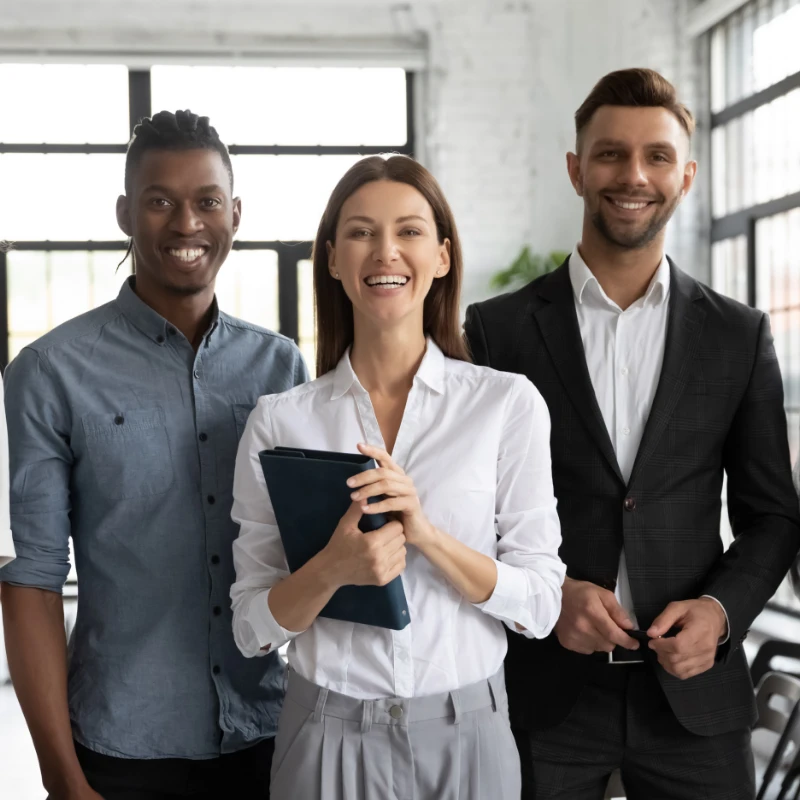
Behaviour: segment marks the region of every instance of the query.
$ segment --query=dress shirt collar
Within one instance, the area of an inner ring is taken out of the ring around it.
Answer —
[[[432,339],[428,336],[426,351],[414,379],[420,381],[437,394],[442,394],[444,390],[445,357],[441,350]],[[348,348],[335,369],[331,399],[336,401],[351,389],[354,385],[357,391],[366,393],[353,369],[350,360],[350,348]]]
[[[599,297],[608,303],[615,304],[607,296],[594,275],[586,264],[580,252],[578,243],[569,258],[569,274],[575,298],[578,304],[583,304],[585,300],[584,296],[588,287],[597,292]],[[666,301],[669,293],[670,279],[669,263],[666,257],[662,255],[662,259],[652,279],[644,296],[643,305],[649,302],[654,305],[658,305]]]
[[[164,346],[171,331],[175,331],[174,326],[143,301],[135,292],[135,275],[125,280],[118,295],[116,302],[123,313],[135,327],[160,346]],[[216,296],[213,301],[211,323],[203,338],[207,340],[217,327],[219,322],[219,311]]]

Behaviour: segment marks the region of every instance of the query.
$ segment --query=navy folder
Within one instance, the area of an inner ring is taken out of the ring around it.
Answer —
[[[376,467],[374,460],[364,455],[281,447],[258,453],[290,570],[294,572],[325,547],[351,503],[347,478]],[[399,576],[384,586],[344,586],[339,588],[320,613],[323,617],[399,630],[409,625],[410,617],[402,581]],[[377,529],[389,522],[384,514],[362,515],[359,527],[364,534]],[[368,502],[379,502],[379,496]]]

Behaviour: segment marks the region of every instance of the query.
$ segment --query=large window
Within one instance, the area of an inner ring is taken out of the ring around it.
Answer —
[[[0,238],[16,242],[12,252],[0,255],[0,329],[0,367],[16,355],[23,346],[65,320],[114,298],[130,265],[117,269],[126,246],[115,220],[115,199],[123,190],[124,154],[133,125],[142,117],[159,110],[187,109],[209,117],[232,153],[236,194],[243,199],[242,223],[232,253],[216,280],[219,304],[227,312],[282,333],[298,341],[312,371],[314,360],[313,297],[309,259],[311,243],[330,191],[347,168],[363,155],[390,151],[413,155],[413,75],[397,68],[310,68],[163,66],[134,70],[118,65],[0,64],[0,84],[7,90],[4,102],[14,113],[0,115],[0,185],[7,187],[0,197]]]
[[[711,139],[712,161],[712,286],[721,292],[769,312],[783,379],[792,460],[800,458],[800,147],[798,143],[800,119],[800,0],[751,0],[710,32]],[[774,598],[774,605],[800,612],[800,604],[786,581]]]

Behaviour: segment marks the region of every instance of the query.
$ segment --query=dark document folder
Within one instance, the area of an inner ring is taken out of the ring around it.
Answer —
[[[259,456],[290,571],[294,572],[325,547],[351,503],[347,479],[361,472],[376,468],[375,460],[363,455],[280,447],[270,450],[260,451]],[[399,630],[409,624],[410,616],[400,576],[384,586],[344,586],[338,589],[320,613],[323,617]],[[389,521],[384,514],[363,515],[358,527],[365,533],[378,529]],[[375,502],[381,498],[371,498],[369,502]]]

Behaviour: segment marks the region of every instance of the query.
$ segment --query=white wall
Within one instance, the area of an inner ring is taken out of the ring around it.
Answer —
[[[488,275],[509,263],[525,243],[540,251],[571,248],[579,232],[582,208],[567,180],[563,158],[573,141],[573,114],[597,79],[608,71],[627,66],[653,66],[675,82],[688,103],[699,107],[704,103],[695,49],[681,33],[689,0],[458,0],[342,2],[338,0],[296,0],[292,3],[192,0],[86,0],[82,2],[30,0],[7,7],[0,17],[0,50],[28,45],[66,50],[111,50],[132,55],[178,48],[197,53],[213,49],[225,51],[329,51],[340,56],[357,51],[375,59],[417,49],[428,51],[420,102],[419,155],[439,178],[454,209],[464,243],[467,266],[465,302],[487,295]],[[705,279],[707,274],[706,207],[702,191],[679,211],[670,238],[670,251],[686,269]]]

